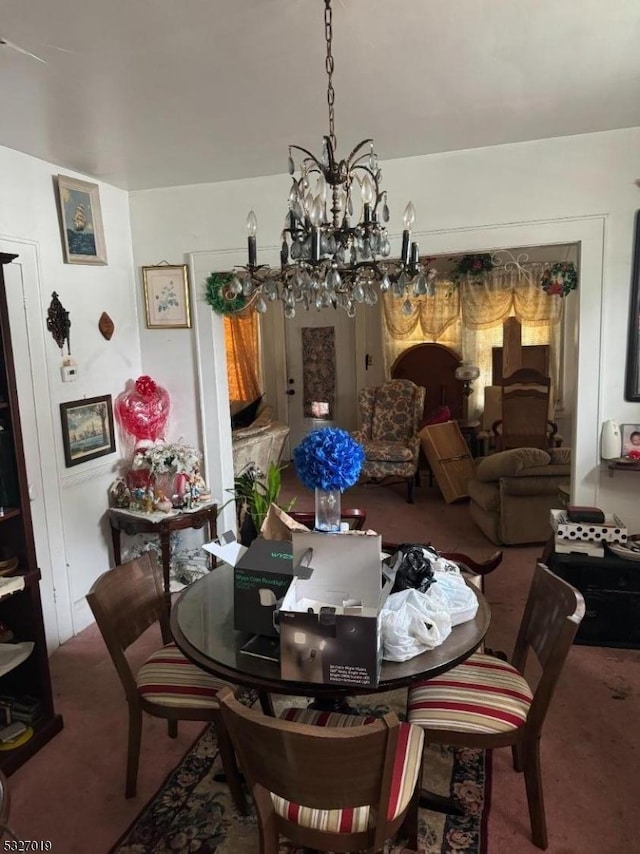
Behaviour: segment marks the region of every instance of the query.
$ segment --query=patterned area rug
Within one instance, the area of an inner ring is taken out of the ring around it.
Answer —
[[[133,824],[109,854],[243,854],[255,854],[258,850],[258,835],[255,816],[238,816],[225,784],[213,779],[221,770],[214,728],[210,727],[200,737]],[[463,817],[449,816],[421,809],[419,819],[419,854],[486,854],[486,822],[489,808],[490,786],[490,755],[481,750],[457,749],[432,745],[425,750],[424,783],[434,792],[447,796],[452,795],[464,807]],[[362,714],[383,714],[391,708],[401,716],[405,703],[406,692],[399,692],[352,699]],[[402,854],[405,850],[402,839],[387,843],[384,854]],[[300,854],[300,850],[283,841],[280,854]],[[275,705],[307,705],[299,698],[286,698]]]

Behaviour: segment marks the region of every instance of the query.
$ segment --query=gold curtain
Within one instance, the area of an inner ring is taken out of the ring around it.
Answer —
[[[230,400],[252,401],[261,395],[261,385],[259,373],[260,358],[259,351],[259,322],[257,312],[250,311],[241,315],[225,316],[224,320],[225,338],[225,345],[227,361],[227,372]]]
[[[529,264],[526,269],[530,276],[525,276],[515,270],[495,270],[486,274],[479,280],[470,277],[462,281],[460,286],[462,293],[461,305],[463,326],[472,329],[485,329],[501,324],[508,316],[514,316],[524,325],[548,326],[558,323],[562,315],[563,298],[548,295],[538,284],[544,266],[540,264]]]
[[[406,299],[394,297],[390,292],[384,293],[382,301],[382,316],[385,368],[387,377],[394,360],[409,347],[422,342],[439,343],[459,351],[461,340],[460,292],[448,282],[436,282],[434,297],[409,298],[412,306],[412,314],[404,315],[401,309]]]
[[[491,383],[491,347],[502,345],[502,326],[505,319],[513,315],[522,323],[522,345],[545,344],[550,345],[550,373],[555,394],[559,393],[559,358],[564,300],[557,296],[549,296],[538,284],[546,265],[531,263],[523,265],[525,271],[499,269],[488,272],[481,278],[466,277],[458,287],[448,280],[437,281],[434,297],[410,298],[413,309],[408,317],[401,312],[405,300],[386,293],[383,299],[382,320],[386,377],[395,359],[404,351],[415,344],[426,342],[439,343],[449,347],[480,368],[481,375],[474,385],[469,404],[470,417],[482,411],[484,404],[484,386]]]

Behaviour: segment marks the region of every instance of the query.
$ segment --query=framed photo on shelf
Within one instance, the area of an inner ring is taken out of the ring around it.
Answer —
[[[191,328],[191,323],[189,297],[189,278],[187,265],[163,265],[142,267],[146,318],[146,326],[151,329],[176,328]]]
[[[56,179],[57,198],[65,263],[80,264],[107,265],[107,258],[100,203],[98,185],[59,174]]]
[[[622,452],[623,456],[629,454],[630,451],[634,450],[640,452],[640,424],[621,424],[622,440]]]
[[[66,467],[71,467],[116,451],[112,402],[111,394],[104,396],[61,403],[60,408],[63,442]]]

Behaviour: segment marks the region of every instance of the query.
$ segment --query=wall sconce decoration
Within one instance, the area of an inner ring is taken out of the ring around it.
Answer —
[[[99,318],[98,326],[99,330],[104,338],[108,341],[110,340],[113,334],[115,327],[113,322],[109,315],[104,311]]]
[[[47,312],[47,319],[46,323],[47,329],[52,335],[63,356],[64,356],[63,349],[66,340],[67,348],[67,353],[70,357],[70,328],[71,324],[69,316],[69,312],[65,310],[58,297],[58,294],[54,291],[52,294],[52,299]]]
[[[467,361],[462,361],[455,371],[455,376],[459,381],[463,382],[464,403],[463,412],[464,420],[468,421],[468,410],[469,398],[473,390],[473,382],[480,376],[480,369],[475,365]]]

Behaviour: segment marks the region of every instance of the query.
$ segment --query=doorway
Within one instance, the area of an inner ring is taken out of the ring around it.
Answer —
[[[324,427],[338,427],[350,431],[357,428],[356,324],[344,311],[331,308],[325,308],[317,311],[299,311],[294,318],[285,320],[287,420],[290,431],[289,443],[290,453],[311,430]]]
[[[23,440],[37,561],[41,572],[40,588],[47,645],[49,653],[73,636],[70,599],[64,547],[62,517],[58,487],[58,474],[55,460],[53,430],[40,307],[39,266],[36,245],[28,242],[0,239],[0,251],[19,255],[12,263],[5,266],[5,279]]]

